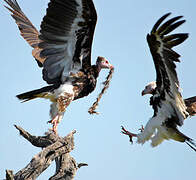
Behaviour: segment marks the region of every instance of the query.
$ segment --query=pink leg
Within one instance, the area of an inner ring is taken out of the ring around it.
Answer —
[[[54,116],[52,112],[52,109],[50,113],[52,114],[51,116],[53,117],[52,120],[48,121],[49,124],[50,122],[53,126],[51,130],[55,133],[57,134],[57,127],[61,120],[65,111],[66,111],[66,109],[70,103],[71,103],[74,98],[74,94],[69,94],[71,93],[64,92],[62,96],[60,96],[56,99],[56,103],[52,104],[53,111],[55,108],[55,112],[58,114]]]
[[[122,126],[121,125],[122,131],[120,131],[124,134],[129,136],[131,144],[132,142],[133,144],[132,137],[137,137],[137,135],[128,131]]]
[[[51,120],[47,122],[50,123],[54,126],[50,129],[56,134],[57,134],[57,128],[59,121],[59,115],[58,114]]]

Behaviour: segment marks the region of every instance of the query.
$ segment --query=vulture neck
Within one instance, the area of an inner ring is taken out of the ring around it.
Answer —
[[[94,73],[94,77],[97,78],[98,77],[100,72],[102,68],[98,65],[93,65],[92,68]]]
[[[102,68],[101,67],[98,63],[97,65],[95,65],[97,69],[98,73],[100,72]]]
[[[156,93],[156,87],[152,92],[151,94],[154,96]]]

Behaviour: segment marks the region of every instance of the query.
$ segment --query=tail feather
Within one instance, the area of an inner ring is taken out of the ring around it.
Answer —
[[[47,96],[49,96],[53,90],[57,88],[55,85],[50,85],[52,86],[48,86],[38,89],[23,93],[16,96],[20,101],[21,99],[23,103],[24,102],[40,97],[44,97],[47,98]]]
[[[196,144],[193,139],[189,139],[191,138],[188,139],[185,141],[187,145],[193,149],[195,152],[196,150]]]

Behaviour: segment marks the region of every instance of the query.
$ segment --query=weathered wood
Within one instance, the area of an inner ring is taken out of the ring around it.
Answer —
[[[64,137],[60,137],[56,134],[52,132],[47,133],[45,136],[34,136],[29,133],[22,128],[18,126],[15,125],[16,129],[18,129],[20,133],[21,137],[22,136],[27,140],[34,146],[44,148],[41,152],[34,156],[28,165],[24,168],[19,171],[18,171],[14,176],[12,171],[6,171],[6,180],[12,180],[14,177],[14,180],[33,180],[37,178],[44,170],[48,168],[52,161],[55,160],[56,164],[56,171],[55,175],[50,178],[50,180],[73,180],[74,177],[78,168],[80,167],[76,162],[73,157],[72,158],[69,154],[74,148],[74,136],[73,136],[76,132],[75,130],[70,133],[66,136]]]
[[[14,178],[13,171],[11,170],[6,170],[6,180],[14,180]]]
[[[56,159],[56,164],[59,164],[56,167],[56,171],[55,175],[50,178],[49,180],[57,180],[61,179],[68,180],[72,180],[74,177],[78,168],[77,164],[73,157],[69,156],[71,155],[67,153],[63,155]]]

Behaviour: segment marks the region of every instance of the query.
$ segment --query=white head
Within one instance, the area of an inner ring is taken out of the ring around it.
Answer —
[[[145,85],[145,89],[142,91],[142,96],[148,94],[152,94],[155,89],[157,86],[155,81],[152,82],[150,82],[146,87]]]
[[[98,57],[96,63],[97,66],[100,72],[101,69],[113,69],[113,67],[109,62],[108,60],[103,57],[99,56]]]

